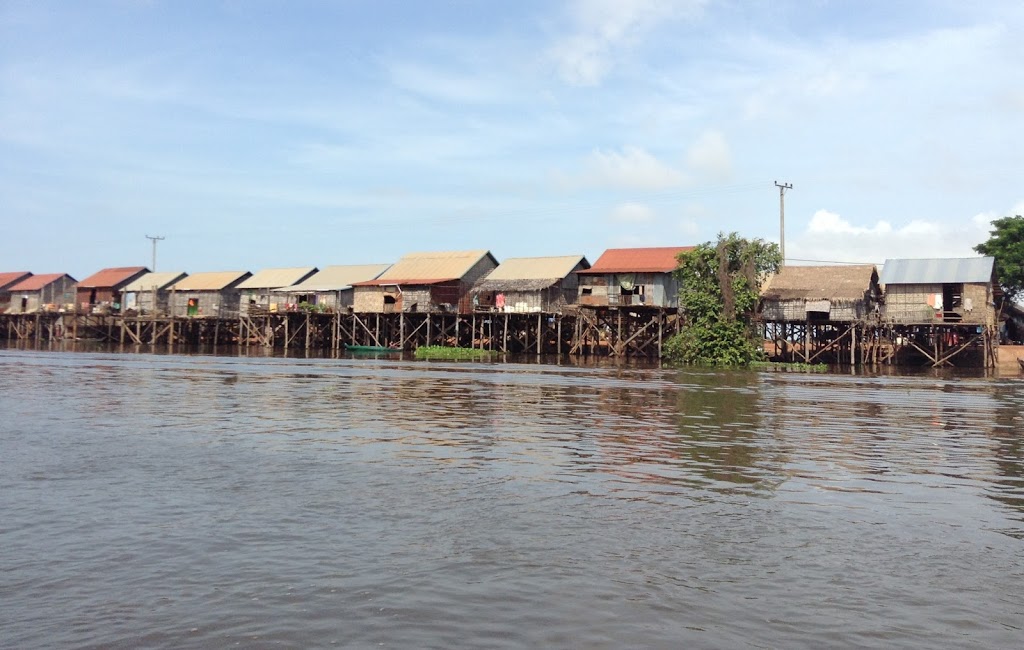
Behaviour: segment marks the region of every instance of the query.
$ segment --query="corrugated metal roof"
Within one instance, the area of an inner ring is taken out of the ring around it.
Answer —
[[[242,289],[273,289],[295,285],[318,271],[317,267],[294,267],[290,268],[278,268],[262,269],[236,287]]]
[[[221,271],[219,272],[203,272],[191,274],[173,286],[173,291],[220,291],[230,288],[251,276],[249,271]]]
[[[65,273],[53,273],[51,274],[44,274],[34,275],[10,287],[9,291],[37,291],[41,290],[50,284],[59,280],[67,276],[73,282],[75,282],[74,278]]]
[[[369,265],[341,265],[329,266],[303,281],[295,285],[273,290],[277,292],[298,293],[308,292],[313,293],[317,292],[338,291],[350,288],[356,283],[374,280],[389,268],[390,264],[371,264]]]
[[[118,288],[130,282],[135,278],[143,273],[148,272],[148,268],[139,266],[140,267],[113,267],[104,269],[94,274],[79,282],[79,288]]]
[[[505,260],[487,276],[485,280],[530,280],[551,279],[560,280],[567,276],[582,262],[585,268],[589,268],[589,264],[583,255],[573,255],[571,256],[518,258],[509,258]]]
[[[377,279],[372,281],[357,283],[361,286],[379,286],[391,284],[418,285],[432,284],[461,279],[484,257],[489,256],[497,264],[490,252],[486,250],[473,250],[471,251],[412,253],[404,256]]]
[[[761,293],[763,298],[771,300],[861,300],[871,286],[872,277],[877,273],[874,265],[837,265],[835,266],[786,266],[780,272],[769,279]]]
[[[159,290],[163,290],[187,276],[186,272],[151,272],[142,276],[138,279],[132,282],[124,288],[124,292],[135,292],[152,291],[154,286]]]
[[[994,257],[978,257],[976,258],[940,258],[918,259],[887,259],[881,274],[880,281],[883,285],[894,284],[929,284],[952,283],[989,283],[992,278]]]
[[[583,274],[630,273],[646,272],[663,273],[675,270],[678,266],[677,256],[681,253],[693,250],[692,246],[685,247],[660,247],[609,249],[602,254],[589,270],[580,272]]]
[[[32,275],[31,272],[4,272],[0,274],[0,290],[8,290],[9,287],[24,280]]]

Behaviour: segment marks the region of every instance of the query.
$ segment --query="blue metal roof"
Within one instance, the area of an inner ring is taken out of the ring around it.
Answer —
[[[994,258],[990,257],[972,258],[893,259],[887,259],[880,275],[880,283],[885,285],[894,284],[930,284],[953,283],[989,283],[992,278]]]

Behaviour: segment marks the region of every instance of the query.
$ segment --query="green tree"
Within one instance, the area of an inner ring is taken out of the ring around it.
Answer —
[[[781,264],[781,256],[778,245],[760,239],[748,240],[737,235],[720,233],[717,243],[707,242],[679,256],[679,265],[675,274],[681,285],[680,306],[686,320],[681,333],[666,342],[665,355],[668,360],[680,363],[711,365],[744,365],[764,357],[763,347],[755,326],[755,319],[760,287],[765,278],[778,270]]]
[[[1012,217],[1003,217],[992,222],[993,228],[989,240],[974,247],[975,252],[994,257],[996,277],[1008,299],[1012,300],[1024,293],[1024,217],[1019,215]]]

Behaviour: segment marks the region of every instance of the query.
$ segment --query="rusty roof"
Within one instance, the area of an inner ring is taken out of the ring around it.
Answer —
[[[73,282],[75,282],[74,278],[64,273],[53,273],[49,274],[42,274],[34,275],[25,279],[10,287],[9,291],[40,291],[48,285],[61,279],[67,277]]]
[[[103,269],[79,282],[79,288],[111,288],[118,289],[140,276],[140,275],[149,271],[146,267],[137,266],[139,267],[115,267]]]
[[[692,246],[684,247],[658,247],[607,249],[597,260],[589,270],[582,271],[578,273],[595,275],[610,273],[666,273],[675,270],[678,266],[677,256],[681,253],[693,250]]]
[[[4,272],[0,274],[0,291],[7,290],[13,285],[22,281],[32,275],[31,272]]]
[[[470,251],[412,253],[404,256],[377,279],[358,283],[353,286],[420,285],[427,285],[460,280],[478,263],[488,256],[496,267],[498,262],[488,250],[472,250]]]
[[[171,288],[174,291],[221,291],[234,288],[240,283],[250,277],[251,273],[247,271],[223,271],[219,272],[202,272],[192,274],[174,284]]]
[[[865,294],[879,280],[875,265],[834,265],[832,266],[786,266],[777,274],[768,279],[761,293],[762,298],[769,300],[818,300],[855,301],[864,299]]]

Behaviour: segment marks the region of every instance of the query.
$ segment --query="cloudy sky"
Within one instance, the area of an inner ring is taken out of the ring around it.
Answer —
[[[696,244],[727,231],[779,241],[779,181],[794,185],[786,194],[786,251],[788,259],[882,263],[887,257],[970,256],[994,217],[1024,213],[1024,60],[1018,36],[1024,32],[1024,2],[764,0],[393,1],[389,0],[119,0],[70,2],[0,0],[0,270],[67,271],[80,278],[102,267],[151,263],[150,235],[159,235],[158,268],[190,271],[387,262],[414,251],[490,248],[498,258],[583,253],[592,261],[607,247]]]

